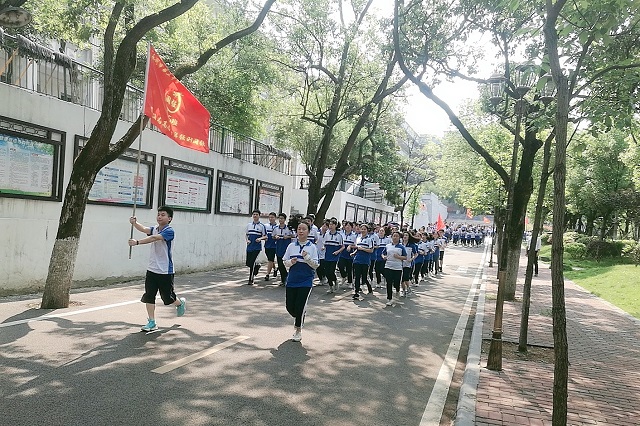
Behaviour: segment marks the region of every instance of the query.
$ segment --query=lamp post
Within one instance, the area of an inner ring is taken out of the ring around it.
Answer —
[[[515,78],[510,91],[505,90],[506,77],[494,74],[489,80],[489,88],[491,95],[490,101],[495,108],[503,99],[503,92],[515,100],[514,110],[516,121],[509,179],[507,187],[507,202],[505,218],[505,230],[511,223],[515,185],[515,177],[520,139],[521,123],[523,117],[527,112],[528,104],[524,97],[533,85],[535,77],[535,69],[533,65],[526,64],[515,67]],[[492,336],[487,363],[487,368],[491,370],[502,370],[502,331],[504,296],[508,252],[506,242],[503,237],[498,260],[498,287]]]

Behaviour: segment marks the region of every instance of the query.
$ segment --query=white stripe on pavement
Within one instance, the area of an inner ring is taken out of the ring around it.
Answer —
[[[60,312],[49,314],[38,317],[20,320],[12,321],[4,323],[0,323],[0,328],[2,328],[33,322],[66,317],[102,310],[123,306],[141,302],[138,300],[131,300],[129,301],[83,309],[74,311]],[[180,294],[192,293],[212,288],[234,284],[233,282],[224,282],[194,289],[181,291]]]
[[[249,336],[237,336],[237,337],[216,345],[210,348],[177,360],[155,369],[151,371],[160,374],[164,374],[174,370],[192,362],[217,352],[249,338]]]
[[[457,361],[461,345],[477,289],[482,276],[483,267],[487,253],[487,245],[485,249],[465,303],[454,332],[444,360],[442,364],[435,384],[428,401],[425,410],[421,419],[420,426],[439,426],[442,415]]]

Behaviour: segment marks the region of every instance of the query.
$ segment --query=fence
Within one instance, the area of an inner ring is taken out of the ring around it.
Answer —
[[[80,63],[65,55],[33,42],[19,35],[14,37],[3,33],[0,28],[0,83],[9,84],[96,110],[100,110],[103,102],[103,73]],[[209,136],[210,149],[222,155],[236,158],[286,174],[290,174],[291,156],[285,152],[251,138],[212,123]],[[127,84],[120,119],[133,123],[139,116],[143,99],[143,90]]]

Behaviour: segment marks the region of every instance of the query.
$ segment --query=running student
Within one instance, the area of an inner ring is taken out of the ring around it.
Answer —
[[[174,269],[172,253],[172,246],[174,238],[174,231],[170,224],[173,218],[173,211],[170,207],[162,206],[158,208],[157,219],[158,226],[146,227],[138,222],[135,216],[130,217],[129,222],[139,231],[145,233],[146,237],[139,240],[133,239],[128,240],[129,246],[144,244],[151,244],[150,257],[145,279],[145,292],[140,301],[145,303],[148,319],[148,323],[140,329],[144,331],[152,331],[157,329],[155,318],[155,301],[158,290],[165,305],[174,305],[177,309],[177,316],[183,316],[186,310],[186,298],[176,298],[174,290]]]
[[[407,252],[404,246],[400,242],[400,233],[396,231],[391,234],[391,243],[387,244],[382,254],[382,257],[385,261],[385,274],[387,294],[387,306],[393,306],[393,287],[396,291],[396,297],[399,296],[401,277],[402,277],[402,262],[407,259]]]
[[[286,308],[289,314],[295,319],[294,324],[294,333],[292,340],[300,342],[302,338],[301,329],[304,322],[308,300],[312,287],[315,274],[315,269],[319,266],[317,249],[315,244],[308,240],[308,236],[311,226],[305,222],[300,222],[297,228],[297,241],[293,242],[288,246],[283,259],[285,264],[289,269],[289,273],[286,284]]]
[[[369,228],[366,224],[362,224],[360,228],[361,234],[356,239],[355,244],[351,246],[353,259],[353,267],[355,278],[355,291],[352,297],[354,300],[359,299],[361,290],[361,285],[366,284],[368,288],[368,293],[372,294],[372,288],[370,283],[367,279],[368,271],[370,264],[371,253],[374,251],[372,238],[369,235]]]
[[[373,255],[375,262],[375,267],[376,289],[381,287],[382,278],[384,278],[384,273],[385,261],[382,256],[387,244],[391,243],[391,238],[386,234],[391,230],[387,227],[380,227],[377,234],[378,236],[378,246],[375,250]]]
[[[344,222],[344,228],[342,232],[343,244],[344,250],[340,253],[340,257],[338,261],[338,267],[342,280],[341,285],[345,285],[346,282],[353,288],[353,260],[351,256],[351,247],[355,242],[357,237],[356,233],[352,231],[353,223],[348,221]]]
[[[334,286],[337,291],[339,287],[336,275],[336,267],[341,252],[344,250],[342,234],[338,231],[339,223],[337,220],[332,218],[329,222],[329,230],[325,233],[324,240],[325,253],[324,270],[329,286],[328,294],[334,293]]]
[[[272,229],[272,237],[276,243],[276,255],[278,267],[278,271],[280,272],[280,281],[281,279],[280,287],[285,285],[288,273],[283,261],[283,257],[289,244],[293,236],[293,232],[286,224],[287,215],[281,212],[278,216],[278,225]]]
[[[277,269],[274,264],[276,252],[276,242],[273,238],[272,232],[274,228],[278,226],[276,222],[276,212],[270,212],[268,216],[269,223],[265,225],[267,236],[264,246],[266,256],[268,261],[266,274],[264,278],[265,282],[270,280],[271,272],[273,271],[274,279],[277,275]]]
[[[262,249],[262,241],[267,240],[267,233],[265,225],[260,222],[260,210],[257,209],[252,212],[252,222],[249,223],[246,228],[246,242],[247,246],[246,265],[250,269],[249,276],[248,285],[254,285],[254,278],[257,274],[261,266],[261,264],[257,262],[257,258]]]

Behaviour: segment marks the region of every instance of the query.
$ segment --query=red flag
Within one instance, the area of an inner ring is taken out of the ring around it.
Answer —
[[[485,215],[483,218],[483,222],[488,224],[491,223],[490,219],[488,219]]]
[[[446,229],[445,228],[445,225],[443,220],[442,219],[440,214],[438,214],[436,225],[436,229],[437,231]]]
[[[529,222],[529,218],[527,217],[525,217],[525,224],[527,224],[528,226]]]
[[[204,152],[209,152],[209,136],[210,114],[206,109],[169,70],[154,49],[150,46],[147,74],[147,82],[145,98],[144,113],[161,132],[172,139],[181,146]]]
[[[466,213],[466,217],[470,219],[474,218],[473,217],[473,213],[471,209],[469,208],[467,208]]]

